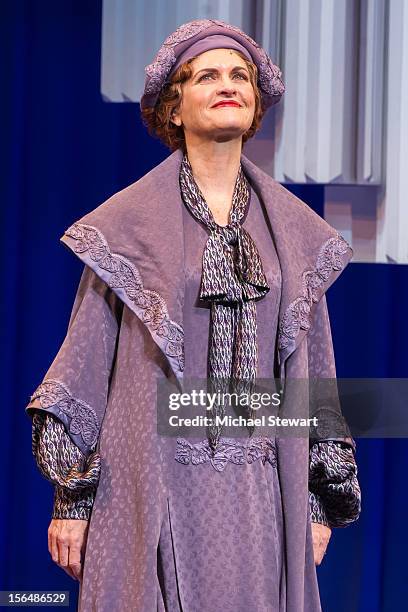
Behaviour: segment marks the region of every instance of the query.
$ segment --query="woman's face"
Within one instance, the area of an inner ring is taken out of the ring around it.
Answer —
[[[182,86],[182,99],[178,110],[173,114],[172,119],[175,124],[183,127],[186,140],[214,140],[218,142],[223,142],[240,137],[251,127],[255,109],[255,96],[245,61],[232,49],[213,49],[201,54],[191,63],[192,75]]]

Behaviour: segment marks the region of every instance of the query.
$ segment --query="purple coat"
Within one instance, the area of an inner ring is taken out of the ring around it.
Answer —
[[[177,380],[182,378],[184,366],[183,335],[183,247],[182,204],[178,180],[182,153],[178,150],[141,179],[115,195],[72,225],[60,240],[87,265],[82,277],[64,342],[27,408],[40,408],[56,415],[64,424],[72,439],[85,454],[98,448],[101,458],[101,474],[90,522],[80,597],[80,610],[106,612],[116,609],[149,612],[164,609],[157,577],[157,547],[164,518],[167,512],[166,468],[174,459],[170,441],[157,435],[155,410],[156,378],[163,375]],[[310,344],[314,334],[321,336],[326,347],[323,355],[313,354],[313,371],[327,377],[336,376],[325,293],[351,259],[352,249],[335,230],[304,203],[243,156],[242,169],[265,206],[282,273],[282,290],[279,310],[278,359],[282,383],[291,378],[308,378],[311,374]],[[277,438],[277,456],[283,508],[287,612],[319,612],[320,606],[310,527],[308,499],[309,438]]]

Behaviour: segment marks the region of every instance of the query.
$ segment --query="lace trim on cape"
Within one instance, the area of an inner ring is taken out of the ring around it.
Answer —
[[[185,465],[189,464],[198,465],[206,463],[210,463],[218,472],[222,472],[229,462],[240,465],[246,463],[251,464],[257,460],[261,460],[264,465],[267,460],[272,466],[276,466],[276,449],[274,441],[268,438],[262,437],[250,438],[248,442],[243,442],[233,438],[221,438],[214,454],[213,454],[207,438],[198,443],[191,443],[182,438],[177,438],[177,444],[175,460]]]
[[[95,227],[79,223],[75,223],[66,230],[65,234],[77,241],[74,247],[76,253],[88,252],[90,257],[102,269],[110,273],[108,284],[111,289],[123,289],[131,302],[142,311],[141,319],[151,331],[167,341],[163,349],[167,356],[176,360],[180,371],[184,371],[184,356],[183,339],[184,335],[182,327],[170,319],[165,301],[158,292],[144,288],[141,276],[136,266],[123,256],[111,252],[107,242],[102,233]]]
[[[31,402],[39,398],[42,408],[46,409],[55,407],[69,419],[68,432],[75,435],[80,435],[87,447],[93,448],[96,443],[99,430],[99,424],[97,415],[93,408],[84,401],[74,398],[66,385],[60,381],[53,379],[48,379],[39,385],[30,399]]]
[[[344,238],[338,234],[325,242],[320,249],[314,269],[304,271],[302,277],[303,295],[297,298],[289,304],[284,315],[281,320],[279,328],[279,333],[278,346],[280,350],[287,348],[291,342],[295,340],[301,330],[309,330],[311,326],[311,311],[313,303],[317,303],[320,298],[318,291],[329,278],[334,271],[341,270],[344,266],[341,257],[350,247]]]

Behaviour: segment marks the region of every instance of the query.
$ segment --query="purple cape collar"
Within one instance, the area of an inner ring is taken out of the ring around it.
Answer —
[[[118,296],[145,324],[153,339],[163,352],[176,379],[182,379],[184,366],[183,321],[184,275],[183,204],[178,183],[182,152],[178,150],[136,182],[117,193],[69,227],[60,240],[107,283]],[[279,312],[278,353],[281,381],[285,379],[285,362],[296,349],[310,328],[315,305],[347,265],[353,254],[351,247],[338,232],[308,206],[242,155],[241,160],[245,175],[264,204],[282,271],[282,292]]]

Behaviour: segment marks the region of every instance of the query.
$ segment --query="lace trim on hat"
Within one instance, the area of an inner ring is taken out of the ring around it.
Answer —
[[[68,432],[75,435],[80,435],[87,447],[92,448],[96,444],[99,428],[99,424],[97,415],[93,408],[84,401],[74,398],[66,385],[60,381],[53,379],[48,379],[39,385],[30,399],[31,402],[38,398],[42,408],[46,409],[55,407],[69,419]]]
[[[315,269],[305,271],[302,276],[303,294],[290,303],[280,323],[278,345],[279,349],[284,349],[288,347],[291,342],[295,340],[301,330],[309,330],[311,326],[311,310],[313,303],[318,302],[319,298],[318,291],[329,278],[334,271],[341,270],[344,266],[341,256],[351,247],[340,234],[327,240],[320,249],[317,259]]]
[[[194,36],[203,30],[215,24],[221,23],[214,20],[208,19],[204,19],[202,20],[196,20],[183,24],[176,29],[175,32],[168,36],[163,44],[166,46],[174,46]]]
[[[258,68],[259,75],[259,83],[263,91],[270,96],[276,96],[280,97],[284,92],[285,88],[281,78],[282,74],[278,66],[275,65],[262,47],[247,34],[237,27],[219,20],[211,19],[206,19],[202,20],[197,20],[181,25],[175,32],[168,36],[159,50],[153,62],[144,68],[148,79],[145,85],[144,95],[149,95],[158,94],[163,86],[170,71],[176,60],[176,56],[174,51],[174,47],[212,26],[217,25],[234,32],[245,39],[256,48],[261,58]]]
[[[149,65],[145,67],[145,73],[150,78],[146,85],[144,93],[148,95],[158,93],[163,85],[167,76],[176,60],[176,56],[174,52],[173,47],[182,42],[194,36],[203,30],[213,25],[212,20],[197,20],[180,26],[175,32],[168,36],[159,50],[153,62]]]
[[[166,355],[177,362],[180,372],[184,369],[183,329],[180,325],[170,319],[165,301],[158,292],[144,288],[141,276],[137,268],[127,259],[120,255],[112,253],[102,233],[95,227],[79,223],[75,223],[65,231],[66,235],[77,241],[73,251],[77,253],[88,252],[91,259],[96,262],[100,268],[110,273],[108,284],[110,288],[115,289],[119,288],[124,290],[128,298],[141,312],[141,319],[152,332],[166,341],[163,350]]]
[[[285,89],[284,85],[281,79],[282,73],[280,69],[275,65],[262,47],[257,42],[244,32],[237,27],[219,20],[213,20],[214,23],[235,32],[244,38],[257,49],[262,58],[258,68],[258,78],[262,90],[268,94],[274,96],[280,96],[284,93]]]
[[[197,443],[191,443],[182,438],[177,438],[177,446],[175,460],[185,465],[189,464],[198,465],[206,463],[210,463],[218,472],[222,472],[229,462],[240,465],[246,463],[251,464],[257,460],[261,460],[264,465],[267,460],[272,466],[276,466],[276,449],[274,441],[266,437],[250,438],[248,442],[243,442],[233,438],[222,438],[221,436],[214,455],[207,439]]]

